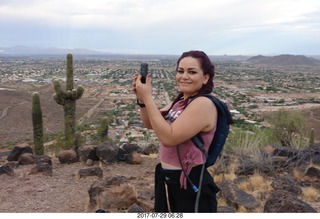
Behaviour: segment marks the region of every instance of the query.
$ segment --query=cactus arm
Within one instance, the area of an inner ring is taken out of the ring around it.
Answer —
[[[72,99],[72,94],[71,90],[67,90],[66,95],[67,100],[68,99]]]
[[[70,91],[74,88],[74,84],[73,67],[73,58],[72,54],[67,54],[67,75],[66,84],[66,88],[67,92],[69,89]]]
[[[77,87],[77,99],[80,99],[82,96],[84,92],[84,87],[80,85]]]
[[[58,79],[54,79],[53,82],[54,89],[56,93],[59,97],[59,98],[64,99],[66,99],[66,94],[62,89]]]
[[[71,93],[71,98],[70,96],[71,100],[75,100],[73,101],[77,100],[77,93],[76,89],[73,89]]]
[[[59,98],[59,96],[55,93],[54,95],[53,93],[53,98],[56,102],[57,103],[60,105],[64,105],[65,103],[65,99]]]

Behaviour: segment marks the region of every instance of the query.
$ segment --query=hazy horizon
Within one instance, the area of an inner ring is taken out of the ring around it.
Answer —
[[[10,47],[0,47],[0,56],[16,56],[23,55],[21,56],[28,55],[52,55],[63,56],[67,54],[67,53],[71,53],[76,55],[111,56],[152,56],[172,56],[177,57],[182,54],[160,54],[155,53],[151,54],[143,53],[132,53],[108,52],[90,49],[91,48],[70,48],[48,47],[44,47],[34,46],[34,47],[22,45],[17,45]],[[308,55],[302,54],[291,54],[287,53],[277,54],[259,54],[261,53],[242,55],[244,54],[208,54],[209,56],[224,57],[250,57],[259,56],[274,57],[284,55],[300,56],[311,57],[315,58],[320,59],[320,52],[317,54],[312,54]]]

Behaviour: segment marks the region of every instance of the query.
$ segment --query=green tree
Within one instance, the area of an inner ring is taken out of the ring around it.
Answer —
[[[294,146],[292,145],[294,137],[301,137],[303,134],[304,129],[305,125],[305,121],[302,115],[297,112],[293,111],[287,111],[283,109],[280,109],[280,110],[273,114],[270,119],[271,128],[272,136],[281,143],[282,146],[286,146],[290,147]]]

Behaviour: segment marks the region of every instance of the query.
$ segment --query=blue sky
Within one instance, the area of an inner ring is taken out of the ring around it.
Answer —
[[[84,48],[103,51],[121,53],[152,54],[180,54],[184,51],[193,49],[202,50],[211,55],[273,55],[284,54],[307,55],[320,55],[320,0],[225,0],[221,1],[209,0],[62,0],[0,0],[0,47],[7,47],[19,45],[45,47],[74,48]]]

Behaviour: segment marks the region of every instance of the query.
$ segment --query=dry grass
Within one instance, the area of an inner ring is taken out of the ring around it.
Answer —
[[[305,187],[303,188],[302,189],[302,198],[306,201],[313,202],[320,201],[319,198],[320,200],[320,192],[317,188],[313,187]]]
[[[228,181],[232,181],[238,177],[234,174],[236,173],[226,173],[228,174],[221,173],[223,174],[219,174],[214,176],[214,180],[216,183],[220,183],[226,180]]]
[[[254,189],[252,190],[263,189],[268,189],[266,188],[270,189],[271,187],[271,182],[264,177],[258,173],[256,173],[250,177],[249,180],[248,180],[251,185],[251,187]]]
[[[298,180],[302,178],[302,174],[301,171],[296,168],[295,168],[292,173],[293,176],[295,180]]]
[[[255,197],[256,199],[261,201],[265,200],[268,195],[273,191],[273,189],[271,185],[272,182],[259,173],[256,172],[245,181],[239,184],[239,188]]]
[[[263,208],[268,198],[274,191],[274,189],[271,185],[273,181],[275,175],[266,175],[258,171],[257,170],[254,174],[246,176],[245,181],[240,181],[236,184],[240,189],[253,196],[259,204],[257,208],[253,210],[249,210],[244,207],[240,205],[234,206],[237,213],[248,213],[255,212],[259,213],[263,212]],[[225,181],[231,181],[235,182],[238,177],[235,173],[238,166],[237,160],[233,160],[230,162],[222,161],[222,164],[217,162],[216,169],[209,169],[210,173],[214,177],[214,181],[219,184]],[[298,197],[310,205],[319,212],[320,204],[320,190],[314,187],[302,187],[302,194]],[[287,173],[293,176],[297,182],[301,182],[305,181],[303,178],[306,166],[301,167],[296,167],[291,171]],[[218,205],[221,206],[231,206],[226,199],[218,194]],[[269,169],[273,170],[272,163],[264,163],[265,161],[260,161],[259,166],[267,165],[271,165]],[[258,160],[258,156],[254,158]],[[241,156],[237,156],[238,158]]]

